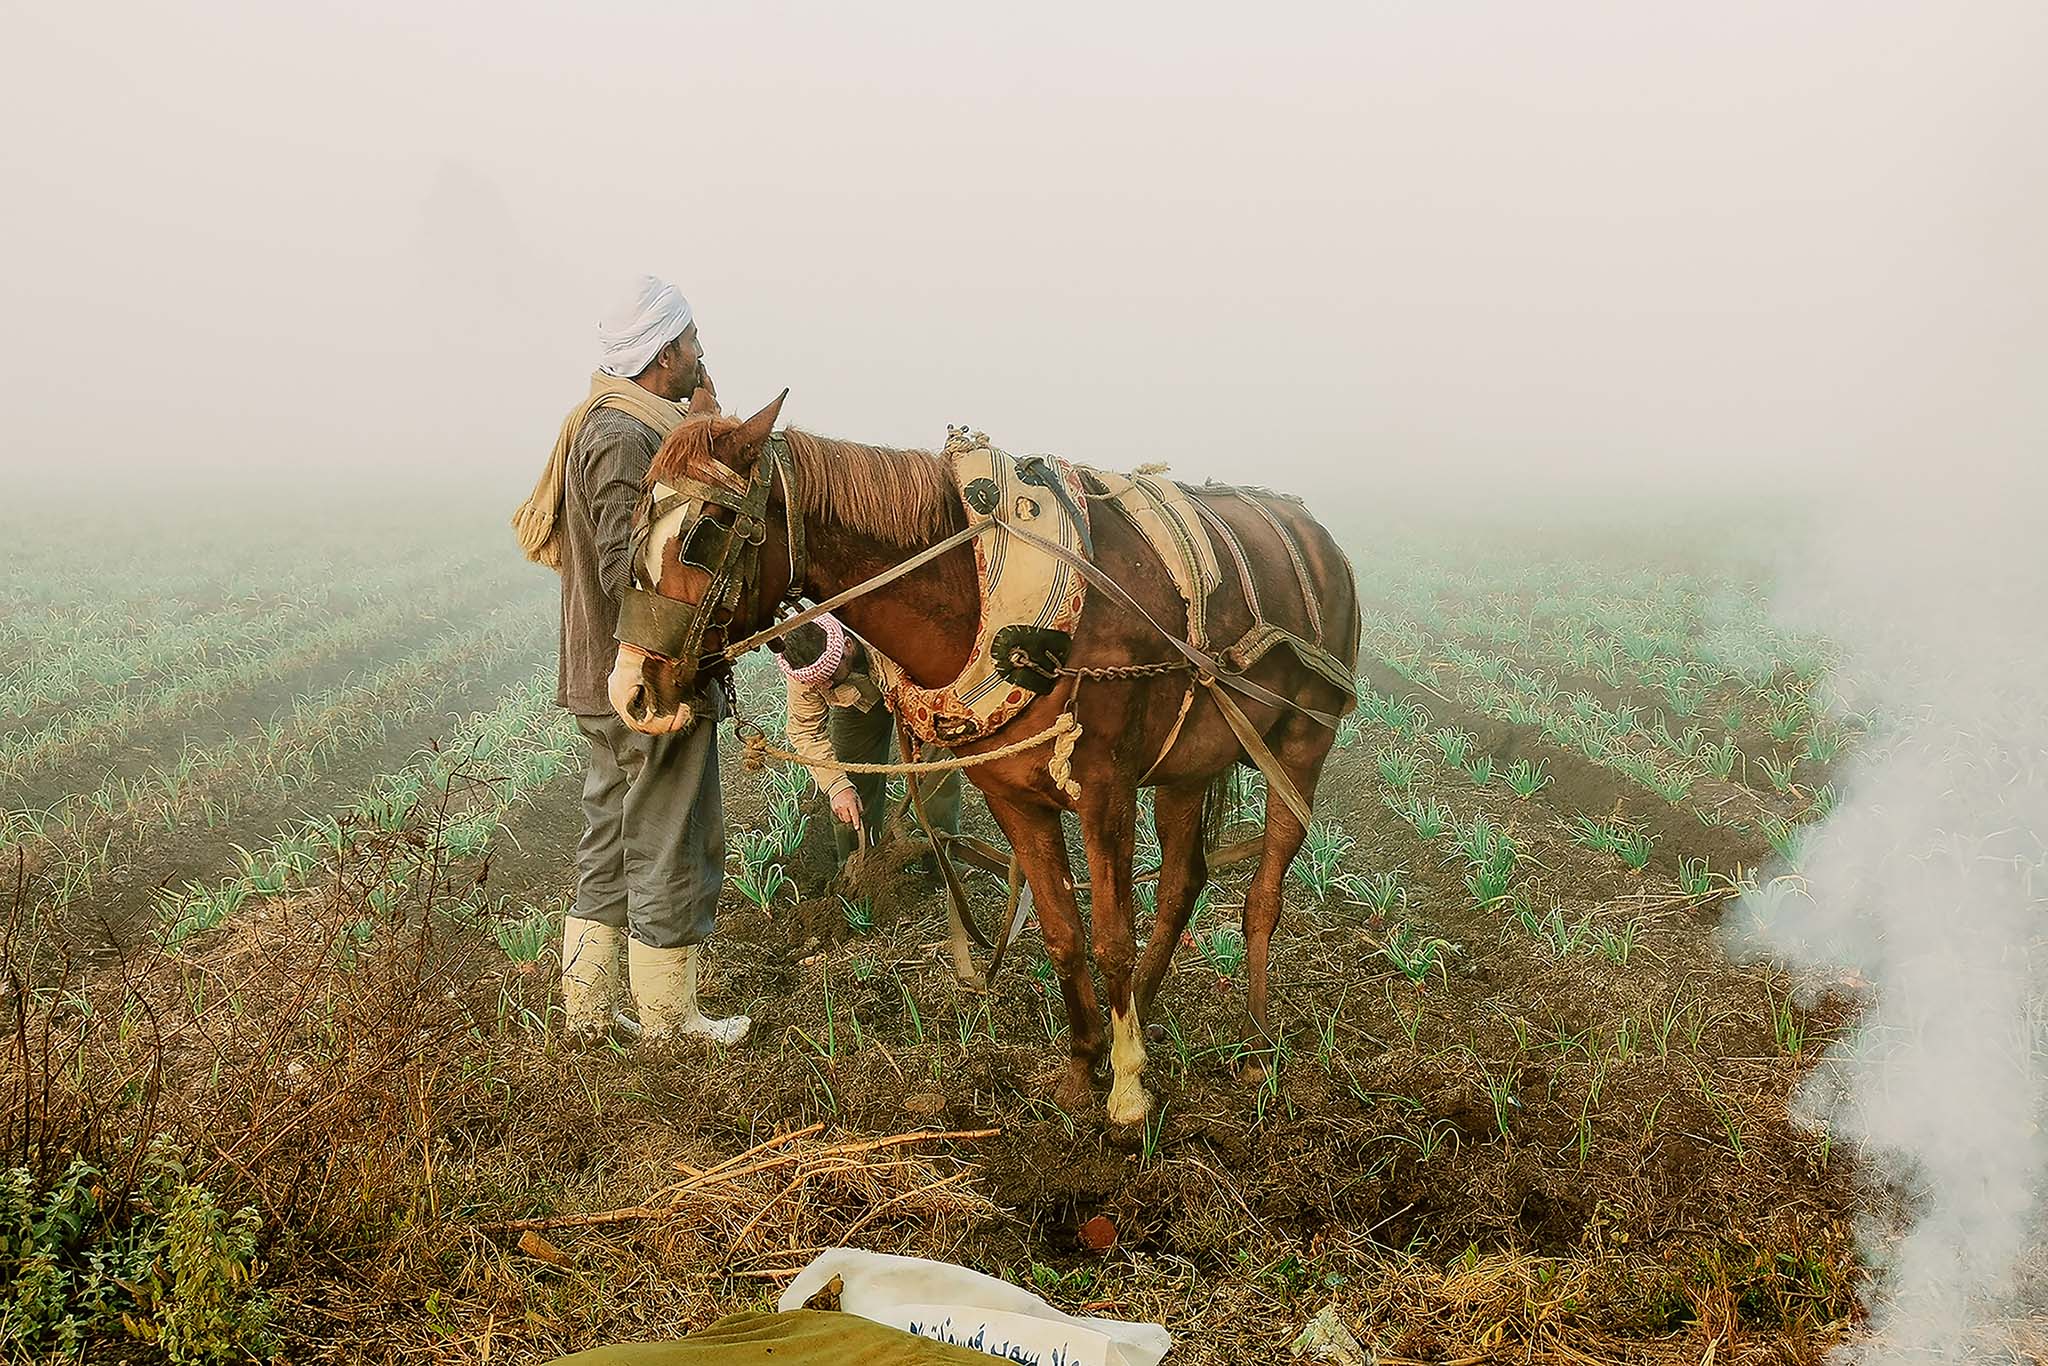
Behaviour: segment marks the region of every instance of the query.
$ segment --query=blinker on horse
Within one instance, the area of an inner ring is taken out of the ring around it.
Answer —
[[[1230,567],[1193,615],[1171,567],[1103,477],[1082,470],[1093,549],[1081,571],[1091,585],[1057,676],[997,731],[954,743],[956,754],[972,757],[1077,721],[1080,735],[1055,766],[1052,745],[1037,745],[968,768],[1029,882],[1069,1020],[1070,1053],[1054,1099],[1069,1111],[1090,1103],[1094,1068],[1107,1057],[1115,1073],[1107,1108],[1112,1123],[1136,1124],[1149,1112],[1142,1024],[1209,873],[1203,841],[1204,800],[1237,763],[1258,763],[1278,800],[1268,800],[1259,861],[1244,906],[1252,1044],[1271,1041],[1268,960],[1286,872],[1305,837],[1305,813],[1352,693],[1360,625],[1353,572],[1331,535],[1296,500],[1258,490],[1212,485],[1183,489],[1215,562]],[[635,531],[634,592],[624,610],[609,697],[625,723],[659,734],[692,724],[694,693],[706,673],[728,667],[727,651],[768,627],[783,603],[829,600],[946,543],[951,546],[834,609],[846,625],[900,665],[915,688],[941,689],[962,675],[978,645],[981,581],[969,518],[951,464],[935,455],[773,430],[783,398],[743,421],[721,416],[703,393],[654,459]],[[1155,820],[1162,857],[1154,922],[1141,954],[1135,940],[1132,862],[1139,786],[1155,787]],[[1106,1028],[1098,1005],[1059,814],[1077,812],[1088,860],[1094,960],[1111,1010]],[[963,980],[978,980],[957,908],[950,927],[954,967]],[[1032,535],[1006,523],[983,538]],[[1192,640],[1236,642],[1212,656]]]

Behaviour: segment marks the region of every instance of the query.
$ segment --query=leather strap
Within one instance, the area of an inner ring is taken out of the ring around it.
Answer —
[[[966,895],[959,875],[953,864],[946,842],[934,829],[926,809],[918,773],[909,772],[904,775],[907,795],[921,827],[930,838],[933,858],[939,869],[948,894],[951,910],[969,937],[983,950],[994,949],[975,917],[968,910]],[[923,758],[913,747],[913,738],[908,728],[899,721],[898,735],[901,751],[906,761]]]
[[[1095,565],[1071,550],[1022,527],[992,518],[990,524],[1001,524],[1006,531],[1047,552],[1067,561],[1093,585],[1108,593],[1125,607],[1136,613],[1194,666],[1198,674],[1206,673],[1219,678],[1222,683],[1256,700],[1303,715],[1334,730],[1340,721],[1338,716],[1300,704],[1248,679],[1238,676],[1214,656],[1192,645],[1164,627],[1124,589]]]
[[[1256,512],[1272,529],[1280,540],[1292,564],[1301,593],[1313,638],[1319,643],[1323,636],[1321,615],[1308,572],[1304,553],[1296,537],[1263,501],[1244,490],[1238,489],[1235,496]]]
[[[1251,680],[1220,672],[1222,667],[1214,657],[1173,635],[1163,627],[1115,581],[1072,551],[1024,529],[1005,523],[1006,529],[1043,549],[1069,561],[1090,583],[1102,589],[1145,620],[1196,667],[1196,680],[1208,689],[1247,752],[1268,779],[1269,790],[1277,792],[1306,829],[1312,820],[1309,805],[1269,747],[1225,688],[1233,688],[1259,700],[1297,712],[1334,730],[1339,718],[1281,697]]]
[[[1201,498],[1197,490],[1192,499],[1199,514],[1224,543],[1232,558],[1247,605],[1255,622],[1263,619],[1262,605],[1256,583],[1242,546],[1233,529],[1211,508]]]

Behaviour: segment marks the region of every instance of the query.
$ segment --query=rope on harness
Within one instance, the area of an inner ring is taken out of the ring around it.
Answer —
[[[1189,660],[1168,660],[1139,664],[1090,666],[1062,666],[1056,671],[1062,676],[1118,680],[1194,671],[1196,666]]]
[[[914,762],[886,763],[815,760],[769,743],[759,727],[747,722],[735,721],[735,733],[746,748],[741,760],[748,771],[759,771],[772,761],[793,762],[809,767],[844,773],[889,775],[935,773],[968,768],[1011,756],[1051,742],[1058,742],[1071,733],[1077,741],[1081,726],[1069,711],[1062,711],[1050,726],[1024,739],[977,754]]]

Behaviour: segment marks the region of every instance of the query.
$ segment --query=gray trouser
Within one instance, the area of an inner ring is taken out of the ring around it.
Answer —
[[[578,727],[590,744],[582,796],[585,830],[579,843],[575,915],[604,925],[630,928],[632,938],[656,948],[674,948],[699,943],[710,937],[723,877],[725,846],[714,715],[703,716],[681,735],[649,736],[632,731],[615,715],[576,717]],[[715,690],[698,705],[719,709]]]

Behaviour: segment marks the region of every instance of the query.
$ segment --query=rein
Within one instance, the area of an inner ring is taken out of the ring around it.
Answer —
[[[725,660],[731,661],[850,601],[877,589],[912,571],[947,551],[976,537],[998,523],[991,521],[971,525],[913,556],[811,607],[786,618],[726,648],[722,653]]]

